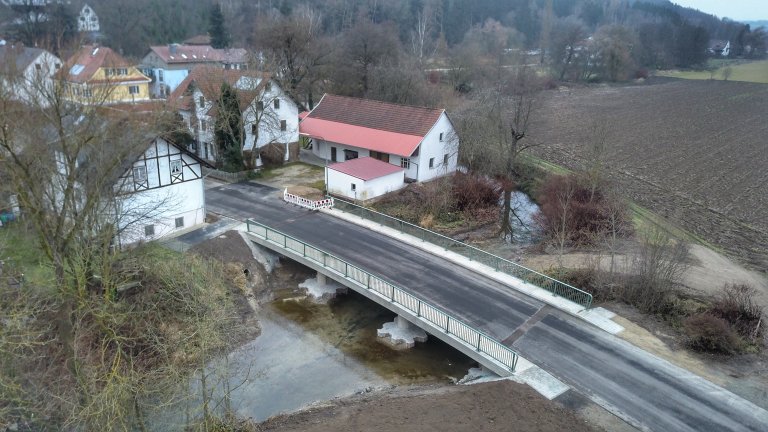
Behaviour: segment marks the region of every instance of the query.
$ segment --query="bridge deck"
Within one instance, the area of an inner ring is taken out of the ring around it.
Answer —
[[[210,211],[241,220],[251,218],[329,252],[414,293],[502,341],[506,340],[519,354],[639,428],[661,431],[701,431],[706,430],[763,431],[768,423],[768,412],[682,369],[672,365],[582,321],[550,308],[545,309],[523,327],[524,331],[515,331],[541,310],[544,305],[482,275],[468,271],[438,256],[433,255],[394,239],[321,213],[309,211],[281,202],[281,192],[267,187],[243,183],[207,190],[207,204]]]

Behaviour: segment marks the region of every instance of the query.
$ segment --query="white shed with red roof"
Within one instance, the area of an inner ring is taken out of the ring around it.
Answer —
[[[344,162],[336,163],[326,167],[326,177],[328,185],[328,192],[333,195],[346,197],[356,200],[368,200],[399,189],[405,186],[405,169],[370,157],[363,157],[349,160]]]
[[[457,166],[458,142],[453,126],[444,110],[395,104],[370,100],[326,94],[312,111],[303,118],[299,126],[300,134],[311,139],[313,153],[331,163],[348,161],[358,158],[369,157],[404,170],[404,177],[416,181],[426,181],[455,171]]]

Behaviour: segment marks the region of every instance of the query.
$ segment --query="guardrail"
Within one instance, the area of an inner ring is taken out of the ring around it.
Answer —
[[[411,313],[415,317],[433,325],[455,339],[501,364],[514,373],[518,359],[516,352],[482,331],[478,330],[440,309],[364,270],[345,261],[338,257],[281,232],[268,227],[252,219],[246,220],[247,231],[277,246],[310,260],[339,275],[358,284],[386,300],[399,305]]]
[[[335,208],[389,227],[418,238],[423,241],[435,244],[453,252],[460,254],[472,260],[486,265],[499,271],[517,278],[548,291],[553,294],[581,305],[587,309],[591,307],[593,299],[592,295],[582,290],[538,272],[475,247],[416,225],[370,209],[336,198],[335,203]]]
[[[334,198],[331,197],[320,200],[312,200],[296,195],[289,193],[287,187],[284,191],[284,197],[283,197],[286,202],[292,203],[300,206],[306,208],[313,210],[324,208],[330,208],[334,206]]]

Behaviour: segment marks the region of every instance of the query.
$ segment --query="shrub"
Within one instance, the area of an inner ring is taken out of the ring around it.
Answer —
[[[712,306],[711,313],[715,316],[727,321],[739,335],[753,342],[761,337],[763,333],[762,324],[763,308],[754,302],[754,297],[756,290],[751,286],[744,284],[728,284],[724,286],[723,292]]]
[[[700,313],[687,318],[683,323],[685,331],[689,339],[689,344],[693,349],[701,351],[728,354],[732,354],[738,352],[741,347],[741,340],[729,323],[725,320],[708,313]]]
[[[452,189],[455,208],[460,211],[473,211],[498,206],[502,191],[499,185],[493,180],[483,176],[472,174],[456,173],[453,177]]]
[[[536,217],[537,222],[544,233],[551,238],[562,238],[566,244],[592,244],[599,234],[611,229],[617,230],[620,236],[625,236],[631,231],[631,227],[625,206],[618,198],[610,197],[602,191],[601,187],[591,187],[581,178],[575,175],[552,175],[547,178],[538,191],[537,200],[540,204],[540,210]]]

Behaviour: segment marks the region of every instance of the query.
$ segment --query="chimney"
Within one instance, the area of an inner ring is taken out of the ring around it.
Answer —
[[[174,55],[176,55],[178,46],[178,44],[174,43],[170,44],[169,45],[169,54]]]

